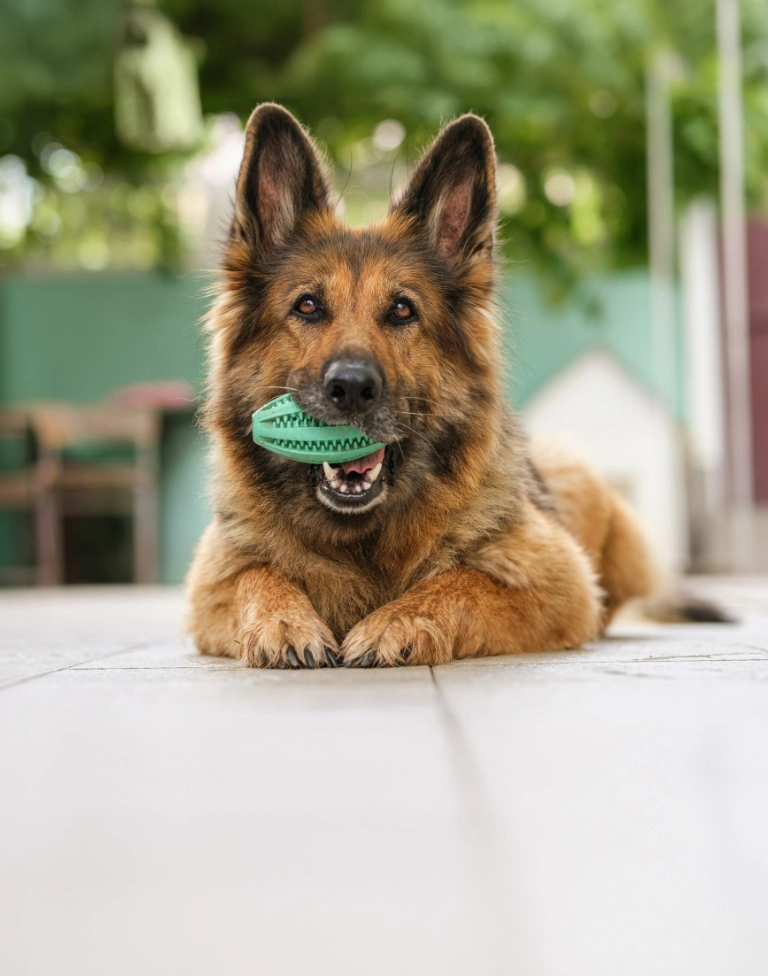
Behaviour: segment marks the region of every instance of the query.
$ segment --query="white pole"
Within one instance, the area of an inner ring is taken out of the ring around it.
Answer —
[[[676,328],[675,277],[675,217],[673,131],[670,90],[673,79],[682,73],[682,64],[669,49],[661,48],[650,55],[646,71],[646,142],[648,178],[649,256],[651,295],[651,322],[652,362],[657,395],[664,409],[676,420],[678,380]],[[677,513],[676,548],[678,561],[686,565],[690,557],[688,502],[685,487],[683,429],[676,421],[672,429],[671,454],[667,462],[671,466],[672,479],[667,500]]]
[[[723,386],[721,295],[719,283],[718,220],[716,204],[708,198],[700,197],[688,204],[680,223],[680,261],[685,335],[688,419],[692,453],[695,461],[710,472],[722,472],[726,460],[725,437],[725,398]],[[717,512],[722,512],[723,497],[717,499]]]
[[[669,52],[662,50],[651,56],[646,70],[646,105],[649,235],[649,258],[651,282],[651,330],[654,376],[661,399],[667,403],[675,388],[676,377],[674,280],[675,240],[673,160],[673,133],[669,89],[673,69]]]
[[[712,199],[699,197],[688,205],[680,221],[679,254],[684,333],[688,445],[688,483],[693,569],[697,571],[720,571],[732,561],[729,526],[724,515],[726,466],[727,462],[725,421],[726,415],[721,310],[719,240],[720,232],[717,207]]]
[[[719,70],[719,129],[721,216],[723,240],[723,287],[731,465],[733,558],[737,570],[749,570],[753,563],[752,515],[753,493],[749,326],[747,287],[745,198],[744,183],[742,83],[740,13],[738,0],[717,0],[717,35]]]

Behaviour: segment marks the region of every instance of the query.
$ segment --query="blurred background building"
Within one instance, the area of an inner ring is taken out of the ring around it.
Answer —
[[[768,570],[768,7],[763,0],[442,0],[290,0],[228,4],[219,0],[4,0],[0,12],[0,574],[2,582],[180,581],[209,514],[205,494],[205,443],[194,421],[205,366],[199,323],[228,219],[245,118],[259,100],[280,100],[313,130],[335,167],[343,214],[355,225],[380,216],[420,150],[448,118],[470,109],[484,115],[497,137],[502,231],[501,303],[509,361],[509,393],[531,432],[565,434],[637,506],[663,558],[676,570]]]

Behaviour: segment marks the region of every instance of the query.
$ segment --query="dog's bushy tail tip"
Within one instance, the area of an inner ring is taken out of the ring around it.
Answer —
[[[712,601],[682,593],[678,593],[651,600],[644,604],[643,609],[646,616],[658,622],[667,623],[707,623],[732,624],[738,622],[734,617],[717,604]]]

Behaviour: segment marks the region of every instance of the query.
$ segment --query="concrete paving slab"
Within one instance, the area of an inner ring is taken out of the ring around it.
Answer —
[[[296,672],[247,670],[234,661],[200,658],[182,635],[182,594],[178,590],[118,588],[0,593],[0,892],[0,973],[16,976],[207,976],[238,975],[499,976],[758,976],[768,965],[768,580],[693,581],[692,585],[742,613],[739,625],[657,625],[622,619],[609,638],[574,652],[460,662],[434,669]]]

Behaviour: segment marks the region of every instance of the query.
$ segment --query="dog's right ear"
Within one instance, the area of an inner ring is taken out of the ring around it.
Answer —
[[[302,216],[312,210],[323,210],[329,207],[329,182],[320,154],[311,139],[291,113],[277,104],[265,103],[255,109],[247,123],[244,153],[237,182],[235,212],[231,233],[241,238],[260,252],[265,253],[286,240]]]

